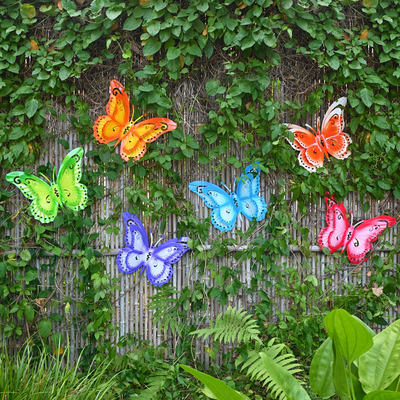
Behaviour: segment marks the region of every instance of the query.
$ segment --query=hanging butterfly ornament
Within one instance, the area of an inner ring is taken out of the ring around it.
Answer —
[[[124,212],[123,217],[125,228],[125,241],[126,247],[119,251],[117,258],[117,264],[120,271],[126,273],[132,273],[141,268],[142,273],[145,269],[149,282],[155,286],[161,286],[167,283],[171,279],[173,272],[172,264],[178,262],[183,255],[190,249],[187,244],[189,239],[185,236],[178,239],[171,239],[162,244],[158,245],[163,236],[154,246],[150,244],[144,226],[138,218],[128,212]]]
[[[48,223],[54,220],[58,212],[58,207],[65,205],[72,210],[77,211],[84,209],[88,199],[86,186],[80,182],[82,173],[81,167],[83,156],[83,148],[76,148],[69,152],[62,162],[55,182],[54,183],[55,168],[53,171],[53,183],[44,175],[43,176],[49,183],[36,176],[24,172],[18,171],[11,172],[6,175],[6,180],[19,188],[25,197],[32,201],[30,205],[30,210],[34,218],[43,223]]]
[[[257,162],[247,167],[244,173],[240,176],[236,191],[230,191],[225,184],[221,183],[228,191],[228,193],[216,185],[205,181],[194,181],[189,184],[189,189],[200,196],[206,206],[212,209],[211,216],[211,221],[215,228],[223,232],[229,231],[233,229],[236,223],[237,216],[242,213],[250,220],[260,221],[265,218],[267,210],[267,205],[264,199],[258,195],[260,188],[260,169]]]
[[[287,139],[290,144],[294,149],[299,151],[298,159],[301,166],[310,172],[315,172],[317,168],[322,167],[324,162],[324,156],[329,160],[329,155],[341,160],[345,159],[352,154],[347,148],[352,141],[349,135],[343,131],[344,125],[343,111],[341,107],[345,107],[347,102],[347,97],[341,97],[329,107],[322,121],[321,130],[319,124],[319,118],[318,118],[316,131],[308,125],[305,125],[312,130],[312,132],[300,126],[292,124],[285,124],[290,131],[294,134],[294,140]]]
[[[134,107],[132,104],[132,116],[129,120],[130,110],[130,105],[128,96],[123,85],[116,80],[111,80],[109,90],[110,96],[106,108],[107,115],[102,115],[98,117],[94,124],[93,129],[95,139],[101,143],[108,143],[117,140],[114,146],[115,147],[121,142],[120,154],[123,160],[128,161],[132,159],[136,161],[143,157],[147,150],[147,143],[155,141],[158,137],[167,132],[176,129],[177,126],[175,122],[167,118],[151,118],[138,123],[136,122],[144,116],[142,116],[134,120]]]
[[[351,222],[349,223],[346,210],[342,203],[337,203],[333,194],[330,198],[326,194],[325,199],[327,209],[326,212],[326,222],[328,226],[322,229],[319,235],[318,242],[321,248],[325,247],[329,248],[330,254],[342,248],[341,253],[347,248],[347,253],[349,261],[355,264],[359,264],[369,259],[368,253],[372,250],[372,243],[376,241],[386,228],[393,226],[396,222],[396,218],[389,216],[380,216],[369,219],[363,220],[354,225],[352,220],[353,216],[351,212]]]

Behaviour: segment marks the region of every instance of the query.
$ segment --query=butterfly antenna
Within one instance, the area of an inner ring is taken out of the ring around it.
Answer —
[[[48,181],[50,184],[51,186],[52,184],[52,183],[47,176],[40,172],[38,173],[45,178],[47,182]]]
[[[320,132],[320,117],[317,117],[317,132]]]
[[[228,185],[225,185],[221,180],[220,184],[225,187],[228,191],[230,194],[231,192],[231,190],[226,186]]]
[[[53,182],[55,182],[55,167],[53,167]]]
[[[316,136],[317,134],[317,133],[313,127],[308,124],[305,124],[305,126],[309,128]]]
[[[350,225],[353,226],[353,213],[354,212],[350,211],[351,220]]]
[[[165,235],[164,235],[155,243],[154,247],[156,247],[160,242],[161,241],[165,238]]]
[[[150,236],[150,247],[154,247],[152,246],[153,240],[153,234],[151,230],[149,230]]]

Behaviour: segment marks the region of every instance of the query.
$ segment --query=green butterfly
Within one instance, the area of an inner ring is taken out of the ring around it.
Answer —
[[[59,204],[62,208],[64,204],[71,209],[76,211],[84,209],[88,199],[86,186],[79,182],[82,174],[81,167],[83,155],[83,148],[76,148],[69,152],[62,162],[58,173],[56,182],[51,182],[47,177],[42,175],[48,180],[50,184],[35,176],[24,172],[18,171],[11,172],[6,175],[7,181],[16,185],[21,190],[25,197],[32,201],[30,205],[31,212],[34,218],[44,223],[48,223],[53,221],[57,214]]]

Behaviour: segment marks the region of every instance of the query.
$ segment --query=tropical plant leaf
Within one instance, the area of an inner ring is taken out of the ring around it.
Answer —
[[[398,320],[379,333],[373,338],[373,345],[369,351],[362,355],[359,360],[359,375],[364,391],[368,393],[373,391],[382,390],[388,387],[400,374],[400,320]]]
[[[210,390],[217,400],[249,400],[249,398],[243,394],[235,390],[230,387],[224,382],[207,374],[206,374],[188,366],[180,364],[180,367],[187,371],[199,380]]]
[[[400,392],[396,392],[383,390],[378,390],[380,391],[375,391],[370,393],[363,398],[363,400],[400,400]]]
[[[348,362],[351,363],[371,348],[373,343],[371,334],[360,322],[355,319],[346,311],[342,309],[336,309],[327,314],[324,319],[325,326],[329,335]]]
[[[333,378],[332,371],[334,358],[331,338],[327,338],[318,349],[315,353],[311,363],[309,375],[310,385],[313,392],[324,399],[333,396],[335,393],[335,388],[333,382]]]

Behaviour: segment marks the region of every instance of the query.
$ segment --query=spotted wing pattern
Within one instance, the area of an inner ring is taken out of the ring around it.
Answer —
[[[223,232],[231,231],[235,225],[238,212],[238,205],[235,205],[234,201],[231,195],[216,185],[205,181],[194,181],[189,184],[189,189],[200,196],[206,205],[208,207],[212,209],[211,214],[211,221],[215,228]]]
[[[57,185],[61,194],[62,202],[67,206],[75,211],[81,210],[85,208],[88,200],[87,192],[87,188],[84,184],[80,183],[82,172],[81,166],[83,157],[83,148],[76,148],[66,155],[62,163],[57,178]]]
[[[146,274],[149,282],[155,286],[161,286],[165,284],[172,278],[173,272],[172,264],[177,262],[189,248],[187,244],[189,238],[185,237],[177,239],[172,239],[156,247],[149,246],[148,237],[141,221],[134,215],[124,211],[123,216],[125,227],[125,241],[126,247],[120,250],[117,256],[117,264],[120,271],[126,273],[131,273],[141,268],[141,271],[146,270]]]
[[[55,195],[50,185],[45,182],[36,176],[19,171],[7,173],[6,178],[7,181],[16,185],[27,199],[31,200],[30,210],[34,218],[43,223],[48,223],[54,220],[58,211],[58,203]]]
[[[379,216],[374,218],[365,220],[360,224],[355,227],[353,236],[347,246],[347,254],[350,261],[355,264],[360,264],[368,259],[368,254],[372,249],[372,243],[376,241],[386,228],[393,226],[396,222],[396,219],[390,216]]]
[[[256,163],[252,165],[247,166],[244,173],[239,179],[236,191],[238,198],[240,212],[242,212],[248,219],[253,220],[260,221],[265,218],[267,210],[267,205],[265,199],[259,196],[260,186],[260,169],[258,165],[260,163]]]

